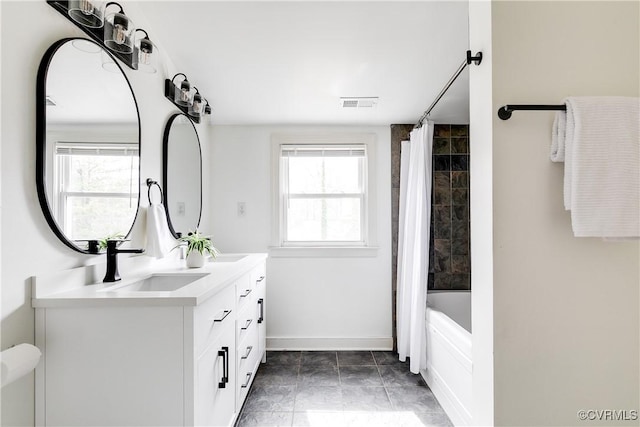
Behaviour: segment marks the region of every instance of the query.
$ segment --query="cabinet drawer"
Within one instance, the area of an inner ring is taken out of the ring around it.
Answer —
[[[251,271],[250,275],[252,283],[254,283],[255,286],[259,286],[265,282],[266,278],[266,265],[263,263],[253,268],[255,269]]]
[[[237,306],[239,310],[246,306],[247,302],[255,298],[255,281],[251,280],[250,274],[245,274],[239,278],[236,282],[236,290]]]
[[[246,329],[239,328],[239,333],[237,341],[236,340],[238,359],[240,363],[248,359],[247,355],[259,352],[258,345],[258,329],[255,320],[253,320]],[[250,347],[253,350],[249,350]],[[247,322],[245,325],[249,324]]]
[[[249,332],[257,326],[258,318],[258,313],[257,304],[255,298],[252,298],[239,312],[236,318],[236,342],[238,347],[244,339],[249,335]]]
[[[194,315],[194,324],[195,334],[194,338],[196,354],[199,354],[211,341],[215,340],[226,327],[233,327],[235,316],[233,312],[234,308],[234,286],[229,286],[224,289],[196,308]]]
[[[238,362],[237,373],[238,371],[237,388],[238,410],[242,405],[255,376],[260,358],[258,338],[258,331],[256,325],[252,325],[247,329],[247,334],[238,347],[236,351],[236,355]]]

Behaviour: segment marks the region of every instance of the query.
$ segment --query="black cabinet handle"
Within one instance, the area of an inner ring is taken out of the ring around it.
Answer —
[[[252,289],[246,289],[244,294],[241,294],[240,297],[243,298],[248,296],[252,291]]]
[[[223,358],[223,375],[220,382],[218,384],[219,388],[225,388],[227,383],[229,382],[229,347],[222,347],[222,349],[218,351],[218,356]]]
[[[221,318],[212,318],[213,322],[221,322],[233,311],[231,310],[224,310],[223,315]]]
[[[253,319],[248,319],[246,322],[245,326],[240,328],[242,329],[240,330],[247,330],[251,324]]]
[[[260,276],[256,281],[256,283],[262,282],[265,278],[265,276]]]
[[[249,356],[253,348],[253,346],[249,346],[248,345],[247,350],[245,355],[240,358],[242,359],[247,359]]]
[[[260,308],[259,315],[259,319],[258,317],[257,323],[260,324],[264,321],[264,300],[265,299],[262,298],[258,299],[258,304]]]
[[[252,373],[247,373],[246,378],[245,384],[241,385],[241,388],[247,388],[249,384],[251,379]]]

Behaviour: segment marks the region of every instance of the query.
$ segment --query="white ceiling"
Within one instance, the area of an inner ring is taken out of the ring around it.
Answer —
[[[47,107],[46,114],[48,124],[108,123],[113,124],[138,123],[137,107],[132,97],[132,91],[124,75],[116,68],[111,71],[103,67],[103,60],[108,59],[113,63],[108,56],[102,54],[99,46],[92,42],[79,40],[66,43],[59,48],[51,60],[47,71],[46,94],[57,105]]]
[[[465,58],[468,42],[468,1],[307,2],[303,1],[270,2],[220,1],[164,1],[139,4],[150,25],[149,35],[156,38],[178,69],[168,71],[183,72],[213,105],[213,124],[354,124],[381,125],[416,122]],[[466,69],[433,111],[431,118],[440,123],[468,123],[468,73]],[[378,96],[380,101],[375,109],[347,110],[340,108],[339,97]]]

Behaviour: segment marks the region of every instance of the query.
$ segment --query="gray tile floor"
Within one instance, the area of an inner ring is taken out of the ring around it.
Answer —
[[[453,426],[421,376],[410,373],[407,363],[401,363],[393,352],[350,351],[328,352],[323,351],[307,352],[267,352],[267,363],[261,365],[235,427],[258,426],[262,427],[277,426],[349,427],[354,426],[373,427],[377,426],[402,427]]]

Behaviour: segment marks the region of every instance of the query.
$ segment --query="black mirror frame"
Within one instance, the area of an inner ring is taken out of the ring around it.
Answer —
[[[38,69],[36,87],[36,184],[39,203],[46,220],[54,234],[68,247],[78,252],[86,254],[96,254],[87,249],[83,249],[68,239],[58,225],[51,212],[46,190],[46,79],[51,61],[58,49],[68,42],[79,39],[99,45],[92,40],[79,37],[71,37],[59,40],[49,47],[42,58]],[[122,68],[110,52],[103,49],[113,60],[118,67],[129,87],[135,105],[138,122],[138,140],[140,159],[142,154],[141,131],[139,108],[132,86]],[[134,219],[126,236],[130,234],[136,222],[140,209],[140,183],[138,183],[138,202]],[[137,173],[140,177],[140,161]]]
[[[175,230],[172,223],[169,210],[168,197],[169,197],[168,184],[168,166],[169,136],[172,124],[178,117],[183,116],[187,119],[188,123],[192,125],[198,143],[199,157],[200,187],[200,209],[196,226],[196,228],[199,227],[202,214],[202,152],[200,140],[195,126],[191,119],[188,115],[181,113],[176,113],[171,116],[168,121],[165,128],[163,138],[163,171],[164,205],[169,229],[174,238],[178,238],[180,237]]]

